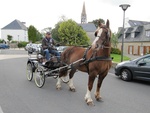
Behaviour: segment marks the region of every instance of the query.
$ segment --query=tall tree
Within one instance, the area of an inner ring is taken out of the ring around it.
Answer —
[[[119,33],[112,33],[111,41],[113,48],[117,48],[118,43],[118,39]]]
[[[34,44],[36,41],[40,41],[42,38],[42,34],[32,25],[30,25],[28,29],[28,33],[29,41],[32,41]]]
[[[52,34],[53,39],[57,40],[56,41],[60,42],[60,40],[58,30],[60,26],[61,22],[60,20],[55,26],[54,30],[53,28],[51,32]]]
[[[70,19],[61,23],[60,24],[58,31],[58,32],[60,39],[61,42],[66,44],[69,45],[88,45],[89,43],[89,38],[86,34],[86,32],[81,28],[83,27],[81,27],[74,21]]]
[[[32,41],[33,43],[36,42],[36,38],[37,30],[33,25],[30,25],[28,29],[28,33],[29,41]]]
[[[43,36],[38,30],[36,33],[36,41],[41,41]]]
[[[61,41],[59,35],[58,30],[60,26],[61,23],[68,20],[66,16],[62,15],[60,18],[59,22],[56,24],[55,23],[55,28],[51,30],[53,31],[51,31],[52,35],[53,39],[54,39],[58,42],[60,42]]]
[[[52,28],[51,27],[47,27],[47,28],[42,29],[42,34],[45,34],[47,32],[51,32],[52,30]]]
[[[94,23],[96,27],[97,28],[99,24],[100,21],[101,23],[105,24],[105,21],[103,19],[99,18],[100,19],[96,19],[91,22],[88,23]]]

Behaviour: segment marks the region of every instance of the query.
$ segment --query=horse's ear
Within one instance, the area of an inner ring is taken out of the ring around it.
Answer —
[[[107,28],[109,28],[109,21],[108,18],[106,24]]]

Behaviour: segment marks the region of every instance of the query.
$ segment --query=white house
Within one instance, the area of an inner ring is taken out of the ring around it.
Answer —
[[[15,41],[24,41],[28,42],[28,32],[27,28],[24,24],[24,22],[20,22],[19,20],[15,20],[13,21],[1,29],[1,39],[5,39],[3,40],[8,41],[7,37],[9,36],[7,35],[11,35],[12,36],[12,40]]]

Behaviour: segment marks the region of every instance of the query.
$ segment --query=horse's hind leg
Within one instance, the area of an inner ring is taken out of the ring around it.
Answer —
[[[99,100],[103,97],[100,96],[100,89],[103,81],[107,74],[107,72],[102,73],[104,74],[99,74],[97,85],[96,92],[95,93],[95,97],[97,101],[101,101]]]
[[[75,87],[73,83],[73,78],[74,74],[76,71],[76,69],[71,69],[70,73],[69,74],[69,82],[68,83],[70,91],[76,92],[75,91]]]
[[[95,81],[95,76],[89,75],[88,85],[87,92],[85,96],[85,101],[86,101],[88,105],[93,105],[93,101],[91,97],[91,91],[93,87],[94,79]]]

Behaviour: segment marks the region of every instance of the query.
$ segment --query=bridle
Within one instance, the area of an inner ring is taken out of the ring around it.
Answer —
[[[103,49],[104,48],[112,48],[108,46],[105,46],[106,44],[110,42],[110,32],[109,28],[104,27],[106,26],[101,26],[103,27],[99,27],[104,29],[108,32],[105,32],[106,34],[105,40],[100,44],[96,44],[96,45],[95,49],[99,48]],[[98,36],[96,37],[102,38],[102,36]]]

